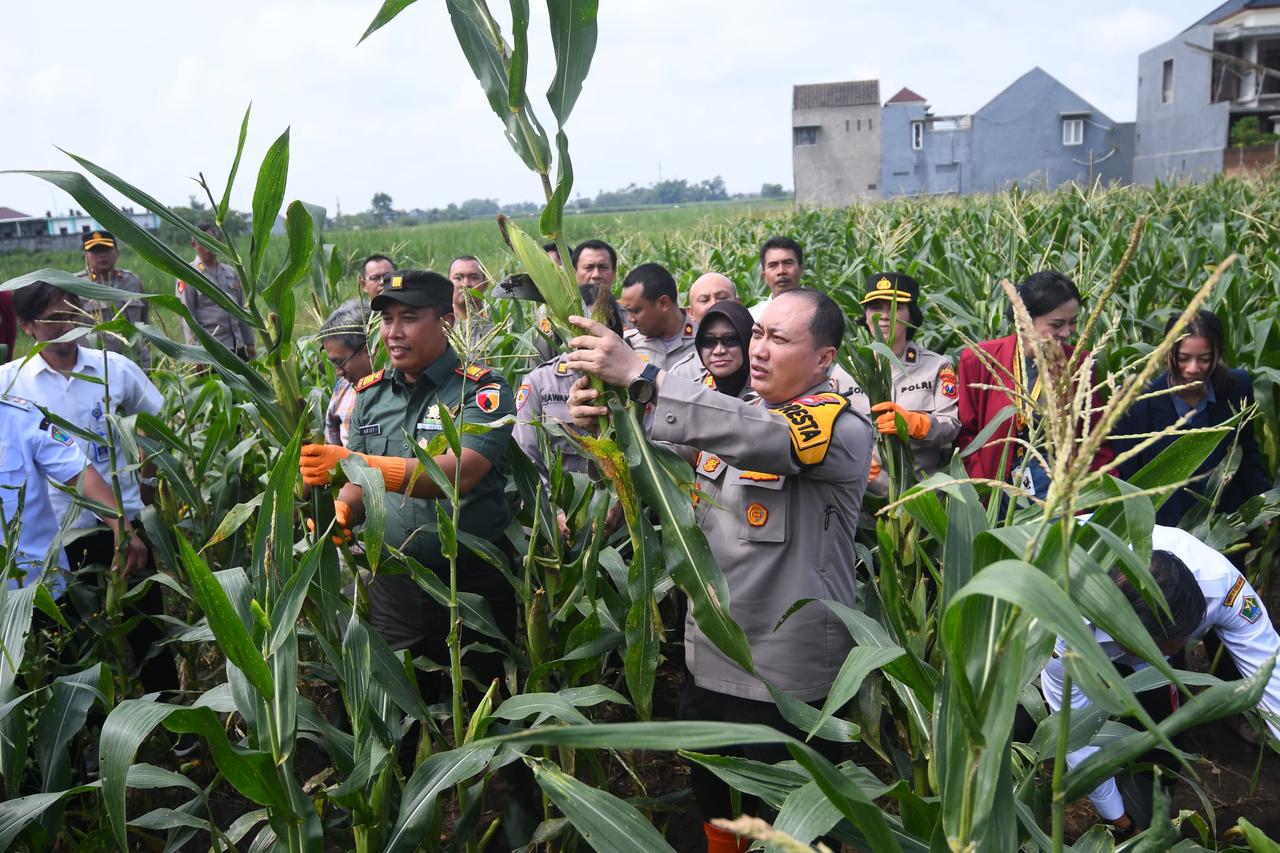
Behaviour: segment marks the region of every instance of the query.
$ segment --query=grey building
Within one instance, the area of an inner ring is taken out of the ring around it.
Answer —
[[[793,94],[793,176],[796,202],[801,205],[818,206],[844,206],[859,200],[877,197],[880,174],[880,97],[878,80],[794,86]]]
[[[1280,0],[1229,0],[1172,39],[1139,55],[1137,125],[1133,173],[1137,183],[1151,184],[1158,180],[1202,178],[1244,165],[1245,150],[1230,148],[1231,128],[1242,119],[1255,116],[1263,132],[1280,131]]]
[[[1040,189],[1053,188],[1066,183],[1129,183],[1133,153],[1133,125],[1117,123],[1038,66],[1020,77],[980,109],[971,114],[935,115],[924,98],[905,88],[886,103],[882,111],[880,182],[882,196],[954,194],[1000,191],[1014,184]]]

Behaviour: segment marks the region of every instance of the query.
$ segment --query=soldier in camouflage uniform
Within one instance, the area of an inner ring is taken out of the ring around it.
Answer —
[[[143,284],[135,273],[115,267],[119,257],[118,243],[110,232],[100,229],[85,234],[82,242],[85,259],[85,269],[75,274],[78,278],[85,279],[121,290],[141,294],[145,292]],[[151,353],[144,342],[132,348],[115,336],[103,335],[103,346],[106,350],[127,355],[141,367],[147,370],[151,365]],[[120,307],[115,304],[86,299],[81,306],[94,317],[96,322],[107,322],[115,316]],[[149,305],[144,299],[126,301],[123,307],[123,315],[135,325],[148,323]]]
[[[953,442],[959,430],[957,378],[950,360],[914,343],[912,339],[924,320],[919,304],[920,285],[912,276],[896,273],[877,273],[867,278],[866,293],[861,302],[865,309],[864,321],[876,339],[885,339],[901,363],[892,369],[893,399],[873,404],[863,389],[854,385],[847,395],[858,412],[874,419],[879,432],[894,435],[898,416],[905,421],[917,470],[923,477],[939,471],[950,461]],[[877,462],[873,467],[873,481],[869,488],[876,494],[887,494],[888,482]],[[896,308],[897,322],[890,321]]]
[[[744,671],[706,638],[691,615],[684,625],[688,674],[681,700],[682,718],[759,723],[795,733],[773,703],[770,686],[806,703],[824,700],[853,643],[841,622],[826,608],[812,604],[797,611],[779,628],[778,620],[796,601],[807,598],[830,599],[851,607],[855,604],[854,536],[871,458],[872,430],[867,421],[852,411],[846,398],[829,390],[827,371],[843,337],[844,319],[836,303],[816,290],[798,289],[774,298],[761,317],[749,348],[751,383],[759,397],[747,402],[646,364],[599,324],[579,322],[588,333],[574,339],[569,367],[598,376],[611,385],[626,386],[632,399],[654,405],[652,439],[698,449],[696,518],[727,581],[730,612],[749,640],[756,673]],[[706,771],[694,769],[693,788],[704,818],[730,815],[728,789]],[[585,429],[604,409],[594,403],[597,393],[583,382],[574,388],[571,408],[576,422]],[[745,745],[736,753],[771,764],[790,757],[785,747]],[[736,839],[707,824],[708,850],[736,850]],[[813,746],[838,757],[838,745],[815,739]]]
[[[515,398],[503,378],[485,367],[463,365],[445,337],[443,324],[452,321],[453,284],[447,278],[430,271],[393,272],[371,304],[382,315],[381,336],[392,366],[372,373],[356,384],[357,400],[350,427],[349,445],[304,445],[299,466],[307,484],[328,485],[331,470],[353,452],[382,473],[387,491],[408,495],[386,500],[385,540],[448,582],[449,569],[436,528],[436,505],[444,493],[418,468],[410,440],[424,449],[443,432],[444,417],[458,424],[496,424],[485,433],[462,432],[462,459],[446,449],[433,457],[451,481],[461,465],[460,529],[506,550],[504,532],[513,515],[505,495],[506,453]],[[409,576],[382,573],[370,582],[371,624],[394,651],[408,648],[439,663],[447,662],[448,613]],[[485,596],[500,627],[510,635],[515,631],[515,593],[497,570],[463,547],[458,557],[460,589]],[[343,487],[335,506],[338,523],[345,528],[364,520],[363,489],[350,482]],[[479,676],[501,675],[500,655],[495,666],[489,655],[477,655],[473,667]]]

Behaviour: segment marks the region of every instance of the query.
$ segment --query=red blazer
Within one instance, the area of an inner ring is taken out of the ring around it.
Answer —
[[[1007,391],[975,387],[979,385],[999,386],[1010,389],[1014,388],[1013,365],[1016,354],[1015,335],[979,343],[979,347],[1004,369],[993,372],[987,362],[969,348],[960,355],[958,373],[960,431],[956,440],[956,449],[963,451],[982,430],[1004,408],[1014,402]],[[1016,434],[1016,418],[1009,418],[996,429],[984,446],[963,460],[969,477],[1007,480],[1010,459],[1015,458],[1016,446],[1002,440]],[[1115,456],[1108,444],[1104,443],[1090,465],[1095,470],[1109,463]],[[1090,405],[1096,410],[1101,406],[1101,401],[1095,392]],[[1068,357],[1073,353],[1073,346],[1064,348]],[[1095,426],[1099,417],[1096,411],[1091,417]],[[1003,470],[1000,465],[1002,454],[1006,457]]]

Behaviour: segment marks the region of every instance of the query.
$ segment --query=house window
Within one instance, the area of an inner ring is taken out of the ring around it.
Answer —
[[[797,146],[810,146],[816,144],[817,138],[818,127],[814,126],[794,127],[794,144]]]
[[[1171,103],[1173,100],[1173,87],[1174,83],[1173,70],[1173,59],[1168,59],[1163,62],[1162,73],[1162,103]]]
[[[873,119],[869,118],[868,117],[867,124],[867,128],[870,132],[873,128]]]
[[[858,131],[862,131],[862,121],[863,120],[859,119],[856,122],[856,126]]]
[[[922,150],[923,146],[923,137],[924,123],[921,121],[913,121],[911,124],[911,144],[913,150]]]
[[[1062,121],[1062,144],[1065,146],[1077,146],[1083,144],[1083,129],[1084,123],[1082,118],[1069,118]]]
[[[847,133],[850,129],[850,124],[849,120],[845,120],[845,127]]]

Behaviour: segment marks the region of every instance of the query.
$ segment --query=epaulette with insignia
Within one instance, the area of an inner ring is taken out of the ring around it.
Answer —
[[[824,392],[800,397],[773,410],[785,418],[790,429],[793,452],[802,466],[812,466],[822,462],[829,447],[836,419],[850,404],[848,398],[833,392]]]
[[[694,335],[695,331],[694,327],[692,323],[686,323],[684,329],[684,336],[688,337]]]
[[[386,369],[381,369],[362,378],[356,383],[355,388],[356,392],[361,392],[379,383],[385,377]]]
[[[912,364],[916,363],[918,359],[917,351],[914,346],[908,346],[905,353],[905,361]]]
[[[464,368],[460,366],[454,370],[457,374],[473,381],[479,382],[492,373],[492,370],[478,365],[471,365]]]
[[[0,395],[0,402],[26,411],[30,411],[32,407],[31,402],[23,398],[7,395]]]

